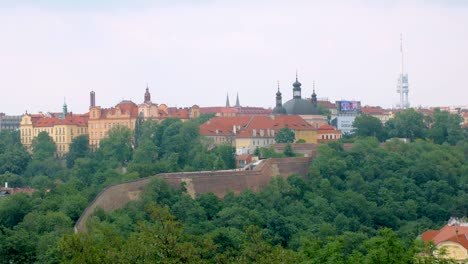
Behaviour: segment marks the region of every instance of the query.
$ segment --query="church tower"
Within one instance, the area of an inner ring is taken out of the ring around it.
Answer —
[[[313,92],[311,97],[311,101],[314,106],[317,107],[317,96],[315,92],[315,81],[313,81]]]
[[[229,96],[227,93],[226,102],[226,107],[230,107]]]
[[[296,70],[296,80],[293,84],[293,98],[296,99],[301,99],[301,84],[298,80],[298,75]]]
[[[240,108],[241,106],[239,102],[239,97],[238,92],[236,98],[236,102],[235,106],[236,108]]]
[[[287,114],[286,110],[282,105],[282,93],[280,92],[279,81],[278,82],[278,90],[276,94],[276,105],[272,112],[273,115],[285,115]]]
[[[150,94],[148,85],[147,85],[145,94],[144,95],[144,103],[149,104],[151,103],[151,96]]]

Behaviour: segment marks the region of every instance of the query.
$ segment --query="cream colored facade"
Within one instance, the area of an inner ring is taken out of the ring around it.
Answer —
[[[440,257],[448,259],[453,259],[459,261],[468,260],[468,250],[458,243],[451,241],[440,242],[437,246],[436,244],[437,249],[436,256],[439,256],[440,251],[445,253]]]
[[[123,101],[117,105],[113,108],[109,109],[102,109],[98,106],[91,107],[88,121],[89,141],[90,146],[95,147],[99,147],[100,142],[103,138],[107,137],[108,131],[114,127],[119,126],[127,127],[132,130],[135,128],[135,124],[138,116],[138,108],[133,102],[127,101]]]
[[[46,132],[52,138],[56,145],[57,149],[57,156],[62,157],[69,152],[70,145],[75,137],[81,135],[88,134],[88,129],[85,116],[69,115],[62,119],[55,117],[49,117],[42,115],[29,115],[27,114],[22,116],[20,124],[20,132],[21,142],[30,152],[32,149],[32,143],[35,137],[37,137],[40,132]]]

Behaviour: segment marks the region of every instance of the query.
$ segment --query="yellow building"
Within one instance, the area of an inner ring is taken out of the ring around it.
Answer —
[[[425,232],[421,235],[422,240],[426,242],[431,241],[435,244],[436,250],[433,254],[438,257],[442,258],[451,259],[465,263],[468,259],[468,223],[456,218],[451,218],[446,226],[439,230],[429,230]],[[445,254],[441,254],[442,251]]]
[[[57,156],[62,157],[68,152],[73,139],[79,135],[88,134],[88,114],[79,115],[68,113],[64,104],[64,112],[59,114],[58,113],[38,114],[26,114],[22,116],[20,124],[20,131],[21,143],[30,151],[33,149],[31,148],[33,139],[41,132],[47,132],[49,136],[53,139],[57,147]]]
[[[112,108],[106,109],[102,109],[101,107],[92,105],[90,108],[88,124],[89,138],[89,145],[95,147],[99,147],[100,141],[107,136],[108,131],[112,128],[118,126],[122,126],[127,127],[133,130],[135,126],[136,120],[138,116],[138,106],[134,103],[132,101],[124,100]]]
[[[317,143],[317,129],[302,118],[302,117],[295,115],[258,116],[220,117],[213,118],[200,126],[200,135],[204,136],[212,140],[215,145],[220,144],[232,144],[236,149],[237,155],[248,154],[252,154],[257,147],[267,147],[275,143],[275,135],[282,128],[287,127],[293,131],[295,135],[295,140],[303,139],[307,143]]]
[[[90,107],[88,127],[89,135],[89,145],[95,147],[99,147],[101,139],[105,138],[109,130],[116,126],[122,126],[127,127],[132,130],[135,128],[136,121],[139,115],[145,120],[150,119],[161,121],[167,118],[178,118],[184,121],[190,119],[199,117],[200,114],[198,105],[195,105],[190,108],[181,108],[169,107],[164,104],[156,104],[151,102],[151,95],[147,86],[144,96],[144,101],[142,104],[138,105],[129,100],[124,100],[112,108],[102,108],[95,105],[95,92],[91,90],[90,97]]]

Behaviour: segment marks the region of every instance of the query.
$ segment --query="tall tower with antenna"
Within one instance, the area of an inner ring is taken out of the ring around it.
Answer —
[[[400,34],[400,42],[401,62],[401,72],[398,80],[397,87],[397,93],[398,91],[400,97],[400,101],[398,105],[398,108],[402,109],[406,109],[410,106],[408,98],[409,86],[408,79],[408,75],[404,70],[404,62],[403,43],[402,34]]]

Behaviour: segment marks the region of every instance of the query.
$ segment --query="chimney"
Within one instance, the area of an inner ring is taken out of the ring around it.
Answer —
[[[8,182],[5,182],[5,188],[8,188]]]
[[[236,134],[236,127],[237,126],[233,125],[233,134]]]
[[[90,93],[90,107],[95,107],[95,93],[96,92],[92,91]]]

